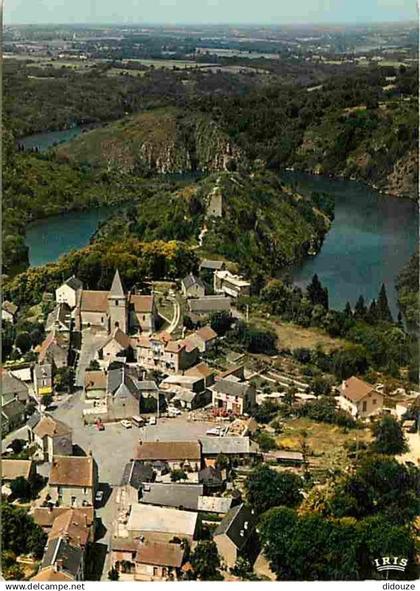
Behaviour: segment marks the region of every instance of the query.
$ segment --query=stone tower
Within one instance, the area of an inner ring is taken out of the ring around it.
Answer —
[[[124,333],[128,333],[128,308],[127,297],[124,291],[118,270],[116,270],[113,280],[111,288],[108,295],[109,321],[109,332],[113,333],[115,328],[119,327]]]

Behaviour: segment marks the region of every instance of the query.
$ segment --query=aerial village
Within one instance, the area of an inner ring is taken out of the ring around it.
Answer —
[[[149,293],[126,290],[117,268],[108,291],[86,290],[78,277],[67,277],[50,297],[51,310],[46,320],[46,337],[36,350],[36,362],[7,364],[2,370],[3,497],[26,508],[48,537],[41,559],[21,558],[26,578],[36,581],[110,580],[133,581],[187,580],[192,577],[191,553],[208,539],[216,544],[221,575],[226,580],[241,580],[236,570],[243,559],[256,577],[275,579],[260,548],[254,510],[246,502],[246,480],[257,465],[267,464],[278,473],[291,473],[302,479],[309,473],[321,483],[349,439],[336,439],[339,427],[331,434],[330,456],[318,450],[304,434],[294,438],[278,421],[270,423],[270,413],[280,402],[294,410],[319,396],[301,375],[276,368],[276,356],[249,356],[225,348],[215,320],[234,322],[244,314],[235,305],[238,298],[250,294],[250,282],[226,269],[224,261],[202,260],[197,276],[191,274],[174,283],[151,284]],[[382,384],[370,384],[354,376],[334,385],[332,392],[337,408],[360,422],[354,454],[369,436],[367,426],[371,418],[386,411],[401,420],[412,403],[411,398],[387,409]],[[10,302],[3,302],[2,317],[13,323],[18,309]],[[403,421],[405,432],[416,428],[413,420]]]

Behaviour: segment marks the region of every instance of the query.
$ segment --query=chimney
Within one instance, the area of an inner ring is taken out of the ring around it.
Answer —
[[[247,530],[248,528],[248,521],[245,521],[244,525],[244,529]]]
[[[245,533],[243,529],[241,529],[240,532],[240,536],[243,537],[244,537]]]

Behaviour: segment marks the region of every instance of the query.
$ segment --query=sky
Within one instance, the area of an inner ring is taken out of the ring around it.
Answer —
[[[403,21],[417,19],[416,0],[4,0],[4,23],[10,24],[102,23],[189,24],[203,23],[210,24],[228,23],[243,24],[267,24],[280,25],[284,24],[359,23]]]

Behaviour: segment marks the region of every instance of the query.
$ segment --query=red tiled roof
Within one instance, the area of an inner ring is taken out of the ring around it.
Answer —
[[[342,392],[347,398],[353,402],[358,402],[374,390],[374,386],[354,376],[344,381],[342,387]]]
[[[201,447],[198,441],[172,441],[160,442],[157,441],[153,442],[143,442],[138,445],[136,459],[153,461],[156,460],[165,460],[169,461],[184,460],[188,459],[197,461],[201,459]]]
[[[138,545],[135,562],[144,564],[164,566],[179,568],[181,567],[184,555],[184,551],[179,544],[172,543],[147,541]]]
[[[93,487],[94,481],[94,473],[93,458],[90,456],[55,456],[53,459],[49,480],[50,485],[63,485],[81,487]]]

